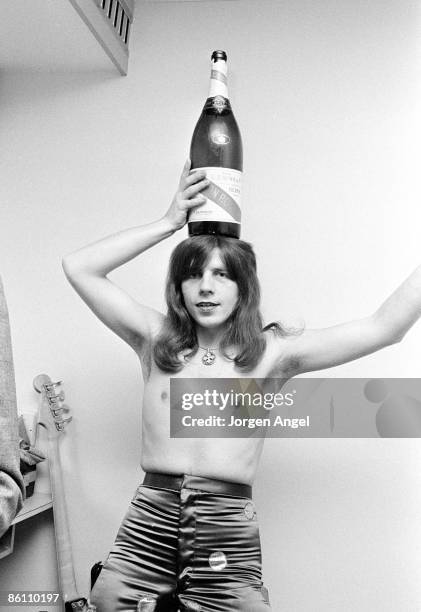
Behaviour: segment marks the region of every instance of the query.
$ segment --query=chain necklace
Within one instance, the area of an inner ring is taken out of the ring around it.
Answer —
[[[209,348],[211,347],[206,348],[199,345],[200,349],[205,351],[205,353],[202,358],[202,363],[205,365],[209,366],[214,364],[216,357],[216,353],[214,352],[218,349],[216,348]]]

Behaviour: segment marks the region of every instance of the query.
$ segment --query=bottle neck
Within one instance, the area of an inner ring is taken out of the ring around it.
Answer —
[[[211,72],[209,92],[209,97],[222,96],[228,99],[227,76],[227,64],[225,60],[220,59],[215,62],[212,61],[211,66]]]

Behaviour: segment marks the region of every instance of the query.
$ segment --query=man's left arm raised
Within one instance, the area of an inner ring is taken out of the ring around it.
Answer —
[[[359,358],[401,341],[407,332],[421,316],[421,265],[386,299],[373,315],[324,329],[312,329],[306,330],[301,334],[288,337],[282,344],[283,358],[294,364],[294,374],[298,374],[333,367]]]

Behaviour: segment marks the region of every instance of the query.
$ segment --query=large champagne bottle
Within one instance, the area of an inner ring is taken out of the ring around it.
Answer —
[[[241,135],[230,105],[227,86],[227,54],[223,51],[213,51],[211,59],[212,63],[209,94],[193,134],[190,151],[191,169],[205,169],[207,177],[211,182],[209,186],[200,193],[207,198],[207,202],[191,210],[188,222],[189,235],[206,234],[220,234],[239,238],[241,219],[241,185],[243,162]]]

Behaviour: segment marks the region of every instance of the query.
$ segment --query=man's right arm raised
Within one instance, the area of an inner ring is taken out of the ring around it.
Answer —
[[[163,318],[162,314],[138,302],[108,279],[107,275],[113,270],[126,263],[169,236],[186,224],[188,209],[203,203],[205,199],[199,192],[208,185],[204,171],[199,171],[189,174],[190,164],[189,159],[185,164],[180,180],[179,187],[167,212],[160,220],[150,224],[125,230],[89,245],[63,258],[63,269],[70,283],[98,318],[136,350],[142,350],[159,331]]]

